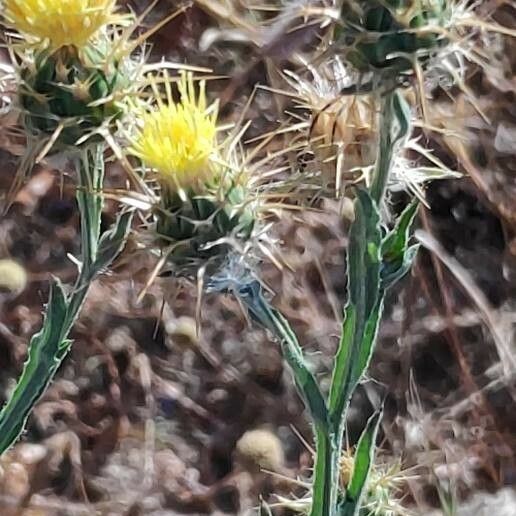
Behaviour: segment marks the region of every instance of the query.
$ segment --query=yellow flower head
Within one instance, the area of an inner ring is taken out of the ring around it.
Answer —
[[[207,106],[204,81],[200,81],[197,96],[192,75],[183,73],[178,86],[180,97],[179,102],[173,102],[170,81],[165,73],[164,79],[166,92],[166,102],[162,102],[155,79],[152,84],[156,100],[156,104],[144,106],[137,115],[138,127],[132,141],[129,152],[140,159],[148,167],[155,170],[161,180],[174,189],[188,188],[209,178],[213,170],[209,159],[216,153],[216,131],[217,105]]]
[[[4,0],[3,5],[4,12],[3,16],[9,25],[28,38],[47,44],[52,49],[57,49],[68,45],[72,45],[78,48],[84,47],[92,37],[103,27],[113,20],[116,0]]]

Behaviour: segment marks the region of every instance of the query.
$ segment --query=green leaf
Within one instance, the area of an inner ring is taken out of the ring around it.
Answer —
[[[357,384],[368,367],[373,354],[381,316],[383,312],[383,294],[378,300],[376,305],[370,313],[365,325],[361,345],[360,345],[354,366],[353,373],[353,379]]]
[[[91,268],[95,274],[102,272],[105,268],[109,266],[123,249],[130,229],[133,216],[133,211],[128,211],[119,215],[113,226],[103,234],[99,241],[97,255],[96,259]]]
[[[381,272],[382,285],[384,289],[390,287],[405,275],[411,267],[414,258],[420,245],[409,245],[411,229],[419,206],[418,200],[414,199],[405,209],[400,216],[395,227],[383,240],[381,246],[382,261]]]
[[[380,280],[380,264],[381,232],[377,207],[367,191],[359,189],[355,203],[355,221],[350,231],[348,254],[348,297],[339,348],[336,355],[329,400],[330,417],[334,425],[341,426],[343,422],[343,416],[352,394],[370,360],[372,354],[383,305],[383,293]]]
[[[102,189],[104,174],[103,145],[93,145],[95,146],[85,148],[76,161],[76,166],[79,182],[79,187],[76,194],[81,220],[82,258],[84,274],[89,274],[89,267],[94,261],[96,257],[100,234],[101,215],[103,204]]]
[[[381,409],[374,413],[368,421],[366,426],[358,442],[354,460],[354,465],[352,475],[343,500],[340,504],[338,511],[338,516],[358,516],[361,506],[362,499],[367,487],[367,481],[374,458],[375,446],[377,435],[383,412]]]
[[[119,216],[113,228],[100,237],[100,221],[102,209],[102,199],[101,190],[104,166],[103,161],[103,145],[83,151],[78,167],[80,187],[77,192],[77,197],[81,216],[82,264],[79,276],[70,294],[67,297],[58,279],[52,282],[46,312],[41,330],[32,337],[29,346],[29,354],[21,375],[13,392],[0,413],[0,455],[12,445],[22,432],[30,412],[45,391],[71,346],[68,335],[79,313],[89,288],[95,277],[113,261],[124,245],[132,219],[132,212],[126,212]]]
[[[66,338],[67,332],[66,326],[68,305],[61,283],[55,279],[52,283],[46,313],[41,330],[32,337],[29,347],[29,354],[18,382],[10,398],[0,413],[0,455],[14,443],[22,431],[31,409],[43,394],[69,349],[72,342]]]

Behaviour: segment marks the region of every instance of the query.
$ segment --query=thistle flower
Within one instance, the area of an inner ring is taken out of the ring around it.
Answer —
[[[53,51],[65,46],[71,46],[82,48],[103,28],[115,19],[115,8],[116,0],[4,0],[4,17],[8,25],[18,31],[30,42],[34,42],[49,48]]]
[[[145,165],[155,171],[161,183],[176,191],[195,187],[210,179],[217,167],[211,160],[217,153],[216,131],[217,104],[207,106],[204,80],[199,83],[199,94],[196,95],[192,74],[183,74],[178,86],[181,101],[174,103],[170,84],[166,79],[166,102],[162,103],[159,92],[156,96],[156,105],[143,105],[140,112],[137,131],[133,137],[129,152],[140,159]],[[153,82],[153,88],[157,92],[157,84]]]
[[[255,196],[250,190],[250,177],[238,157],[236,141],[227,136],[222,143],[218,143],[217,112],[217,103],[207,104],[204,80],[196,84],[191,73],[182,73],[177,86],[179,97],[175,102],[173,94],[173,82],[165,72],[162,77],[149,79],[152,92],[148,101],[139,105],[134,113],[133,130],[126,134],[129,141],[127,153],[140,160],[151,191],[149,197],[152,209],[154,237],[175,272],[182,275],[192,276],[199,267],[217,266],[221,264],[230,249],[239,248],[249,240],[254,227],[256,215]],[[163,83],[164,95],[160,89],[160,83]]]

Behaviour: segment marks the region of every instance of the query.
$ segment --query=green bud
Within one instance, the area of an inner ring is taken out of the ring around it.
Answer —
[[[33,62],[22,67],[21,76],[23,83],[20,96],[21,104],[25,112],[24,122],[27,129],[34,134],[42,133],[51,137],[61,124],[63,128],[57,140],[57,146],[72,146],[82,137],[89,134],[105,123],[112,122],[121,115],[121,108],[111,96],[126,85],[127,81],[118,63],[105,61],[106,52],[96,48],[81,49],[80,53],[73,47],[64,47],[55,52],[41,51],[36,54]]]
[[[345,59],[359,72],[376,72],[380,75],[395,78],[412,72],[417,60],[424,68],[433,54],[449,42],[439,28],[444,27],[449,20],[450,14],[447,3],[441,0],[360,0],[356,1],[344,0],[341,12],[344,27],[339,30],[338,39],[345,42]]]
[[[255,211],[249,197],[246,185],[232,181],[223,188],[211,189],[207,184],[206,191],[201,194],[193,190],[177,192],[163,192],[159,205],[154,210],[157,238],[161,246],[170,248],[169,261],[177,272],[191,274],[193,269],[201,265],[208,265],[216,267],[225,259],[232,246],[229,240],[244,242],[251,237],[255,223]],[[227,238],[227,242],[220,241]]]

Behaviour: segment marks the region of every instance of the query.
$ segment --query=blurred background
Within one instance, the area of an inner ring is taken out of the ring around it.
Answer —
[[[263,331],[250,325],[233,297],[208,294],[203,299],[200,335],[195,326],[196,288],[189,283],[168,277],[156,279],[140,303],[136,300],[156,262],[151,256],[131,258],[131,243],[110,274],[95,282],[72,334],[74,344],[57,377],[35,409],[20,442],[0,460],[0,515],[6,516],[254,514],[263,499],[277,515],[293,514],[280,504],[277,495],[293,499],[307,491],[296,479],[310,478],[312,433],[276,343]],[[484,42],[490,67],[470,65],[465,76],[478,110],[457,90],[433,92],[432,115],[444,125],[460,131],[464,140],[447,138],[446,132],[425,135],[425,142],[447,166],[464,174],[464,178],[435,182],[425,190],[430,209],[421,210],[418,225],[422,248],[411,274],[390,294],[369,376],[353,399],[348,436],[352,445],[379,397],[387,395],[378,461],[403,470],[398,491],[408,514],[515,515],[516,389],[515,311],[516,277],[516,166],[515,39],[493,34]],[[199,0],[151,37],[151,61],[167,60],[211,68],[218,78],[208,83],[209,97],[222,99],[221,120],[236,121],[254,90],[246,115],[252,122],[247,138],[274,131],[292,108],[292,99],[269,90],[290,90],[281,70],[299,70],[300,56],[307,59],[320,40],[316,26],[285,35],[293,2],[271,1],[259,5],[243,0]],[[39,329],[51,274],[71,283],[77,270],[66,255],[79,253],[78,216],[72,179],[45,165],[38,165],[19,192],[11,209],[0,218],[0,401],[4,401],[21,371],[30,337]],[[324,211],[304,210],[285,212],[273,226],[286,266],[282,271],[265,262],[259,273],[274,292],[273,303],[289,319],[324,385],[337,344],[345,295],[345,253],[349,224],[338,201],[323,201]],[[14,130],[16,114],[0,117],[0,200],[8,194],[24,147]],[[506,28],[515,26],[514,3],[490,0],[478,7]],[[142,32],[179,7],[176,0],[160,0],[142,24]],[[124,185],[124,171],[115,163],[109,165],[108,187]],[[263,152],[273,152],[288,144],[288,136],[277,136]],[[118,204],[108,201],[104,215],[106,226],[113,220]],[[149,5],[142,0],[126,3],[139,14]],[[254,91],[255,84],[270,86]]]

